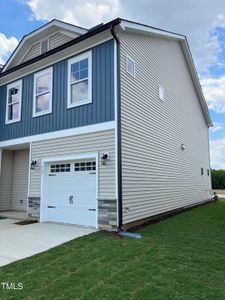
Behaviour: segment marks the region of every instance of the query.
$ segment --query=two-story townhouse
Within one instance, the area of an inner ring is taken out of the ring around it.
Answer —
[[[126,228],[137,222],[147,221],[149,217],[200,203],[210,199],[211,187],[208,130],[212,123],[185,36],[118,18],[105,24],[101,24],[89,30],[56,20],[52,21],[33,32],[25,36],[0,72],[0,147],[1,151],[0,200],[0,211],[24,211],[28,217],[36,218],[41,222],[59,222],[109,229]]]

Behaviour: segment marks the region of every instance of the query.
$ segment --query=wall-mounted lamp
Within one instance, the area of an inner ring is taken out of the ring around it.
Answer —
[[[106,165],[107,160],[109,160],[109,153],[103,153],[101,159],[101,163],[102,165]]]
[[[17,94],[19,90],[16,88],[12,88],[11,91],[11,95],[16,95]]]
[[[36,160],[32,160],[31,165],[31,170],[34,170],[38,163]]]
[[[181,144],[181,150],[185,150],[186,148],[184,144]]]

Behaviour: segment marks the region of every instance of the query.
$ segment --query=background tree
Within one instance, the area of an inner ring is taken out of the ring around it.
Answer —
[[[225,189],[225,170],[216,170],[212,169],[211,171],[212,179],[212,188],[215,189]]]

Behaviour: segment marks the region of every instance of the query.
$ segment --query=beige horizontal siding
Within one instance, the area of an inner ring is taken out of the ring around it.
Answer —
[[[22,63],[27,61],[40,55],[40,42],[39,42],[37,43],[36,43],[30,47],[30,48],[26,54],[23,58],[21,62]]]
[[[50,35],[49,42],[49,50],[53,49],[73,39],[73,37],[71,36],[66,35],[59,32],[55,34],[51,36]]]
[[[12,194],[11,209],[16,210],[26,210],[27,208],[28,183],[29,161],[29,152],[28,148],[23,150],[19,150],[15,151],[14,152],[13,177],[12,190]]]
[[[2,155],[2,161],[0,177],[0,211],[8,210],[11,209],[11,196],[12,188],[13,168],[13,151],[9,151],[3,150]]]
[[[41,141],[32,143],[32,160],[36,160],[39,161],[39,166],[35,170],[31,170],[30,195],[32,197],[40,197],[40,181],[41,177],[40,172],[40,163],[43,158],[50,157],[66,156],[94,152],[98,152],[99,156],[99,198],[107,199],[110,198],[115,198],[115,142],[114,129],[105,131],[87,134],[76,136],[67,137],[44,141]],[[107,165],[101,165],[101,154],[105,152],[110,152],[110,159],[107,163]]]
[[[121,88],[122,162],[123,221],[127,223],[140,219],[205,200],[209,197],[211,187],[210,178],[206,175],[209,168],[209,157],[208,130],[181,47],[178,42],[144,35],[122,33],[119,35],[121,42]],[[125,68],[126,54],[130,55],[136,62],[136,79],[127,73]],[[165,89],[165,100],[163,103],[158,97],[158,88],[159,84]],[[182,152],[181,143],[185,144],[186,149]],[[204,167],[204,175],[201,177],[201,167]]]

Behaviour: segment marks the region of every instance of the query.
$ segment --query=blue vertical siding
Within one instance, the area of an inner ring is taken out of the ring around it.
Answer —
[[[38,117],[32,118],[33,96],[33,85],[34,73],[22,78],[23,82],[22,99],[21,121],[13,124],[5,124],[6,99],[7,86],[0,87],[0,141],[38,134],[54,131],[78,127],[93,124],[114,120],[114,51],[113,40],[111,40],[92,48],[92,103],[74,108],[67,109],[67,70],[68,60],[61,61],[53,65],[53,92],[52,113]]]

